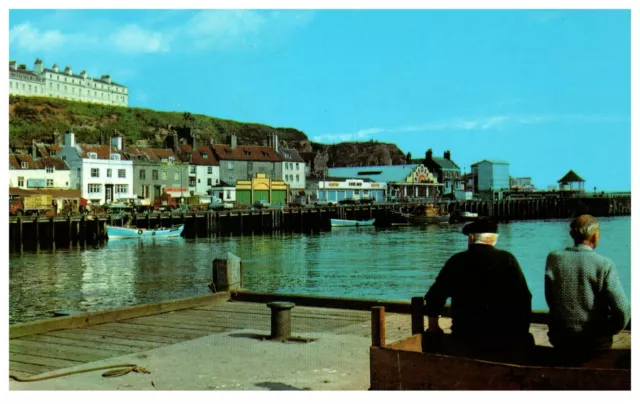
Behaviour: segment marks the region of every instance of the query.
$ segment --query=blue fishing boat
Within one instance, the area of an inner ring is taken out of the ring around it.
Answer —
[[[351,220],[335,219],[331,219],[331,226],[334,227],[350,227],[357,226],[357,227],[364,226],[373,226],[375,221],[375,219],[376,218],[364,221]]]
[[[184,224],[180,224],[169,228],[146,229],[112,226],[106,225],[107,235],[109,239],[132,238],[151,238],[174,237],[179,237],[184,229]]]

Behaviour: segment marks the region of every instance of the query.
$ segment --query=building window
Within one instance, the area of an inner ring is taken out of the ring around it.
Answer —
[[[174,180],[179,180],[180,178],[180,173],[177,171],[175,171],[174,174]]]
[[[24,187],[24,177],[18,177],[18,187]]]
[[[54,185],[54,180],[52,179],[47,179],[46,182],[46,186],[49,187],[53,187]]]
[[[26,169],[30,168],[29,167],[29,166],[28,162],[22,162],[21,164],[21,168]]]
[[[189,186],[191,187],[195,187],[196,185],[196,181],[195,177],[190,177],[189,180]]]
[[[93,178],[99,177],[99,168],[91,168],[91,177],[95,177]]]
[[[299,163],[296,163],[296,170],[299,170],[300,166],[299,168]]]
[[[54,167],[52,166],[46,166],[46,173],[53,173],[54,171]]]
[[[120,159],[120,154],[114,153],[112,153],[111,156],[111,160],[120,160],[121,158]]]
[[[88,184],[88,193],[100,193],[101,191],[101,184]]]
[[[106,176],[109,178],[113,177],[112,176],[112,169],[108,168],[110,169],[107,169]]]
[[[208,186],[212,186],[212,179],[210,178],[207,179],[207,184]]]
[[[227,165],[228,169],[233,169],[233,163],[232,161],[228,161]]]
[[[93,152],[89,152],[88,154],[87,152],[88,158],[92,159],[96,159],[97,157],[97,153]]]
[[[207,172],[209,174],[213,174],[213,167],[208,167]]]
[[[163,170],[162,173],[162,180],[167,180],[168,178],[168,174],[166,170]]]
[[[228,190],[226,192],[226,198],[227,200],[231,199],[231,192],[232,191]]]
[[[50,156],[54,156],[56,155],[56,151],[54,150],[50,150],[49,152]]]
[[[142,169],[139,172],[139,179],[143,180],[146,179],[146,170]]]
[[[296,174],[296,182],[299,182],[300,181],[299,176],[299,174]]]
[[[203,153],[202,156],[203,159],[208,159],[208,155],[207,153]]]
[[[158,170],[152,170],[152,180],[158,180]]]
[[[196,167],[194,166],[190,166],[190,172],[191,174],[195,174],[196,172]]]
[[[126,194],[128,191],[128,185],[126,184],[116,184],[115,187],[115,193],[120,194]]]
[[[126,170],[124,169],[118,169],[118,178],[126,178]]]

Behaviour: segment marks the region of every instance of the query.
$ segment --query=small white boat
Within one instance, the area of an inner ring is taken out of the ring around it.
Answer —
[[[335,219],[331,219],[331,226],[334,227],[351,227],[358,226],[356,227],[365,226],[373,226],[375,221],[375,219],[376,218],[364,221],[351,220]]]
[[[106,225],[107,235],[109,239],[134,238],[151,238],[174,237],[179,237],[184,229],[184,224],[168,228],[146,229],[112,226]]]

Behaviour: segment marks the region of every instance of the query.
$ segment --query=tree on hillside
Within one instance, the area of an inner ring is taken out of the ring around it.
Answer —
[[[411,152],[408,152],[406,156],[406,163],[409,164],[411,163],[412,157]]]

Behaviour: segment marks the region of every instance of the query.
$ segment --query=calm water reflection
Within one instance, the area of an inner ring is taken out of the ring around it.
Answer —
[[[293,234],[189,240],[114,240],[93,249],[72,249],[10,255],[10,319],[12,323],[51,317],[54,310],[69,309],[88,311],[153,302],[208,293],[207,284],[211,282],[211,261],[231,252],[241,257],[244,263],[245,287],[254,291],[403,300],[424,294],[445,262],[453,253],[466,248],[466,238],[460,234],[460,225],[408,227],[381,230],[370,228],[345,228],[314,235]],[[534,297],[534,308],[546,309],[543,287],[544,260],[548,251],[572,244],[567,230],[568,221],[516,222],[500,225],[498,247],[511,251],[521,264]],[[598,251],[613,260],[618,269],[628,297],[630,297],[630,217],[601,218],[602,238]]]

